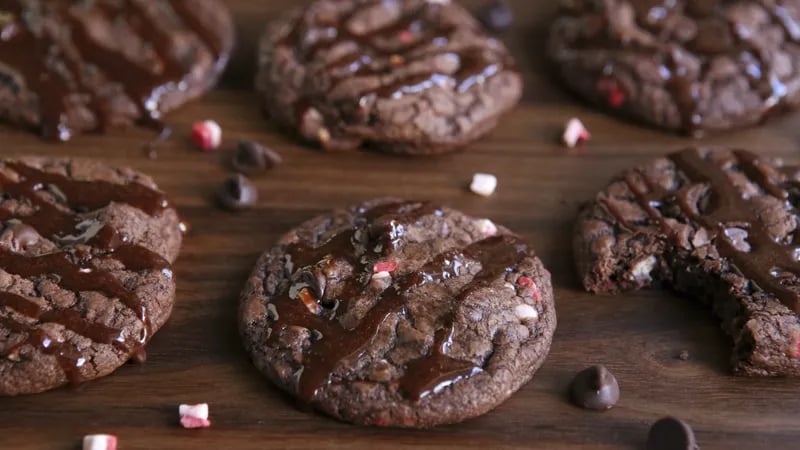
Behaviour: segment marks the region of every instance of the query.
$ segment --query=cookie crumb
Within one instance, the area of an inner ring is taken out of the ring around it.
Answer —
[[[187,429],[204,428],[210,427],[211,423],[208,418],[209,416],[209,406],[205,403],[192,405],[183,404],[179,405],[179,410],[180,422],[183,427]]]
[[[193,141],[201,150],[207,151],[217,149],[221,145],[222,137],[222,131],[220,125],[216,122],[212,120],[204,120],[206,121],[197,122],[193,125],[191,137]]]
[[[84,436],[82,448],[84,450],[117,450],[117,438],[115,435],[101,434],[96,434]]]
[[[578,118],[571,118],[566,125],[562,137],[562,141],[568,148],[574,148],[580,144],[587,141],[592,137],[588,130]]]
[[[470,189],[473,193],[487,197],[491,196],[495,192],[497,185],[497,179],[494,175],[482,173],[476,173],[473,177]]]
[[[679,360],[685,361],[689,360],[690,356],[690,354],[688,350],[682,350],[677,356]]]

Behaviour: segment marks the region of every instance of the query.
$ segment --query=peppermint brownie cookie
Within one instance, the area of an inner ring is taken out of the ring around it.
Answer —
[[[631,118],[669,130],[698,135],[705,130],[722,130],[757,124],[774,111],[796,107],[800,100],[800,1],[790,0],[779,2],[762,0],[734,1],[711,0],[705,1],[596,0],[590,1],[563,0],[559,14],[552,27],[549,55],[556,63],[560,77],[567,86],[589,101]]]
[[[70,383],[84,382],[110,373],[132,357],[143,359],[145,345],[168,318],[173,304],[175,287],[170,264],[177,256],[181,241],[178,215],[149,177],[128,169],[116,169],[88,160],[30,158],[0,162],[0,326],[0,395],[35,393]]]
[[[406,427],[426,427],[462,421],[485,413],[500,404],[529,380],[545,359],[557,323],[549,274],[527,244],[517,236],[486,219],[474,219],[456,211],[421,202],[378,200],[310,220],[292,231],[261,257],[243,292],[240,308],[240,331],[255,364],[273,383],[311,406],[334,417],[359,424]]]
[[[302,137],[329,150],[353,149],[368,146],[395,153],[418,154],[440,153],[466,145],[489,132],[495,125],[500,115],[514,106],[521,95],[522,81],[506,48],[496,39],[488,37],[474,18],[460,6],[449,1],[419,0],[397,1],[363,0],[318,0],[270,25],[261,42],[256,85],[263,98],[264,108],[275,121],[298,132]]]
[[[138,123],[158,127],[163,114],[202,94],[211,87],[226,64],[233,42],[233,25],[229,12],[216,0],[97,0],[85,1],[63,0],[10,0],[0,2],[0,119],[22,126],[38,129],[46,139],[67,141],[73,134]]]
[[[598,293],[613,293],[663,283],[688,296],[709,304],[734,342],[732,362],[736,374],[756,376],[800,375],[800,263],[798,259],[798,224],[797,207],[800,202],[800,171],[795,167],[764,159],[745,151],[690,149],[661,158],[622,173],[580,213],[574,241],[577,266],[586,289]]]

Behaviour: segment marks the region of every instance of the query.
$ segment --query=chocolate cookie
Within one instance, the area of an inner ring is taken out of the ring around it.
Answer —
[[[378,0],[318,0],[270,25],[261,42],[256,85],[263,98],[264,108],[275,121],[297,131],[302,137],[329,150],[353,149],[368,146],[395,153],[418,154],[440,153],[466,145],[487,133],[494,127],[500,115],[514,106],[521,95],[522,81],[508,52],[501,42],[487,36],[474,18],[457,4],[439,0],[382,1]]]
[[[557,65],[561,81],[585,99],[636,120],[667,129],[697,135],[706,130],[721,130],[757,124],[773,111],[796,107],[800,100],[800,23],[800,1],[685,1],[607,0],[589,1],[563,0],[559,15],[554,22],[548,52]]]
[[[800,199],[800,169],[764,159],[745,151],[690,149],[661,158],[621,174],[580,213],[574,241],[577,266],[587,290],[600,293],[612,293],[663,283],[690,297],[710,304],[726,332],[734,340],[733,367],[737,374],[758,376],[779,375],[800,375],[800,263],[797,258],[800,233],[797,210]]]
[[[170,264],[179,252],[181,233],[177,213],[149,177],[128,169],[116,169],[88,160],[30,158],[0,162],[0,342],[0,395],[13,395],[39,392],[66,384],[82,382],[109,374],[132,357],[143,361],[144,346],[167,319],[172,308],[175,288]]]
[[[453,210],[421,202],[378,200],[310,220],[289,233],[261,257],[244,290],[240,306],[240,331],[255,364],[273,383],[311,406],[336,418],[360,424],[407,427],[426,427],[460,421],[483,414],[497,406],[528,381],[545,359],[556,324],[550,276],[528,245],[520,238],[487,219],[475,219]]]
[[[226,64],[233,42],[233,25],[229,12],[216,0],[94,0],[86,1],[64,0],[7,0],[0,3],[0,119],[23,126],[40,129],[46,139],[67,141],[73,134],[139,123],[160,128],[163,114],[202,94],[211,87]]]

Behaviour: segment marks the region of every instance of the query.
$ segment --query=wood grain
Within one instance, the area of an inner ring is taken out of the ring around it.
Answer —
[[[0,399],[0,449],[76,449],[83,433],[117,433],[124,449],[374,448],[378,447],[599,449],[642,448],[650,423],[665,415],[677,415],[693,424],[703,449],[797,448],[800,381],[789,379],[746,379],[729,376],[727,363],[731,345],[708,310],[676,295],[651,291],[599,298],[581,291],[571,262],[570,235],[577,205],[598,191],[617,170],[693,143],[689,140],[622,122],[591,110],[562,91],[551,76],[543,57],[544,36],[555,6],[549,1],[514,0],[517,16],[514,30],[504,37],[517,56],[528,86],[523,103],[488,138],[455,155],[424,159],[397,158],[368,153],[328,154],[309,149],[280,133],[263,120],[250,90],[254,47],[259,30],[266,21],[299,2],[287,0],[256,1],[228,0],[240,26],[239,49],[219,90],[167,118],[177,132],[154,162],[142,156],[141,146],[152,136],[144,130],[119,131],[105,136],[83,136],[65,145],[49,145],[27,133],[0,128],[1,153],[88,156],[135,167],[153,175],[194,228],[176,265],[178,292],[174,316],[148,347],[149,360],[143,365],[127,365],[103,380],[33,396]],[[559,323],[550,357],[532,382],[492,413],[468,423],[426,431],[359,428],[302,411],[265,381],[248,361],[237,336],[235,312],[239,290],[259,254],[294,225],[332,207],[339,207],[380,195],[426,198],[505,224],[530,240],[554,275]],[[211,202],[212,190],[228,175],[215,156],[195,152],[186,141],[191,122],[206,118],[219,120],[228,138],[253,138],[282,152],[286,164],[256,180],[262,197],[256,210],[233,215],[214,208]],[[564,394],[573,373],[592,363],[605,363],[618,377],[623,394],[619,406],[606,413],[585,412],[568,404]],[[778,119],[764,127],[710,137],[704,143],[746,147],[763,154],[797,159],[800,115]],[[177,404],[188,402],[210,402],[214,427],[199,432],[177,427]],[[562,125],[571,116],[581,117],[595,138],[580,151],[566,151],[557,142]],[[475,171],[495,172],[501,181],[497,194],[487,200],[470,194],[464,188]],[[682,349],[691,353],[688,362],[676,358]],[[463,2],[473,8],[479,1]]]

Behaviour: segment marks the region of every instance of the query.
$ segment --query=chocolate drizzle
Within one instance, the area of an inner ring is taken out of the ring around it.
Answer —
[[[151,4],[138,0],[125,0],[118,2],[99,0],[88,6],[65,0],[49,0],[36,7],[20,0],[0,0],[0,10],[12,14],[15,20],[0,27],[0,61],[20,73],[24,85],[37,94],[39,101],[39,120],[43,136],[48,139],[66,141],[74,134],[68,123],[68,116],[81,106],[90,109],[96,117],[95,130],[102,130],[120,119],[114,115],[131,114],[114,111],[115,95],[109,96],[109,82],[118,85],[131,100],[138,111],[135,116],[144,125],[151,126],[160,132],[165,128],[161,121],[162,99],[170,93],[186,91],[196,57],[176,56],[174,33],[169,21],[164,20]],[[198,37],[196,52],[207,51],[216,59],[217,71],[226,63],[226,44],[219,33],[197,17],[185,0],[163,1],[165,8],[173,8],[188,29]],[[153,50],[155,56],[149,60],[122,48],[120,43],[110,44],[97,34],[98,30],[121,26],[125,24]],[[46,26],[46,21],[54,21],[57,26]],[[101,78],[89,74],[99,73]]]
[[[84,181],[45,171],[17,162],[5,162],[4,166],[17,174],[17,178],[0,174],[0,192],[5,199],[32,205],[30,214],[14,214],[0,207],[0,220],[23,223],[44,237],[62,244],[64,250],[32,256],[0,248],[0,270],[29,279],[54,276],[59,288],[73,292],[78,299],[81,292],[99,292],[109,298],[115,298],[132,310],[144,326],[139,336],[129,336],[122,330],[89,321],[74,309],[46,309],[27,297],[0,291],[0,312],[5,308],[6,314],[0,317],[0,327],[28,336],[1,354],[6,358],[17,358],[19,349],[28,345],[41,352],[54,356],[70,381],[80,382],[80,368],[85,362],[84,350],[67,341],[54,341],[40,325],[47,323],[60,324],[66,329],[100,344],[112,345],[125,354],[137,353],[150,338],[150,318],[145,304],[114,275],[91,264],[93,260],[114,259],[131,271],[154,270],[171,277],[171,266],[164,258],[146,248],[129,243],[129,238],[108,225],[88,219],[73,211],[95,211],[114,203],[127,204],[154,216],[160,215],[169,205],[163,194],[138,183],[119,184],[103,181]],[[74,244],[91,245],[98,253],[75,249]],[[28,320],[14,319],[12,311]]]
[[[402,377],[397,382],[401,390],[412,400],[419,400],[439,392],[444,388],[482,372],[482,368],[473,362],[454,359],[448,356],[456,331],[454,307],[475,291],[489,286],[506,272],[511,271],[528,255],[527,246],[515,236],[501,235],[475,242],[462,249],[453,249],[436,256],[417,270],[395,276],[393,284],[377,295],[373,305],[352,329],[345,328],[336,318],[348,310],[350,300],[368,295],[372,267],[364,265],[365,255],[357,253],[356,243],[364,228],[372,228],[366,251],[374,256],[387,255],[395,249],[406,228],[428,214],[441,215],[441,210],[427,203],[403,202],[386,204],[367,210],[362,210],[354,228],[345,230],[313,249],[295,242],[286,250],[294,267],[293,273],[299,273],[332,259],[344,259],[355,267],[342,292],[337,298],[338,309],[313,314],[301,300],[291,298],[291,288],[273,298],[270,307],[274,307],[269,341],[274,343],[285,330],[294,327],[306,328],[315,337],[303,353],[303,365],[298,374],[298,396],[305,401],[312,402],[320,390],[332,382],[337,369],[343,361],[360,360],[367,356],[367,349],[391,317],[407,315],[406,296],[428,283],[463,275],[467,264],[480,264],[481,269],[465,287],[455,296],[449,312],[440,319],[432,348],[418,359],[409,362]],[[370,250],[375,242],[393,242],[392,246],[377,245],[378,253]]]
[[[783,244],[770,234],[762,219],[755,213],[758,209],[754,199],[743,195],[733,183],[726,171],[726,165],[738,169],[746,175],[768,195],[786,203],[790,211],[788,186],[798,184],[786,172],[773,169],[758,159],[756,155],[745,151],[735,151],[727,161],[717,161],[704,156],[696,150],[690,149],[669,156],[679,172],[685,175],[689,183],[674,192],[652,185],[644,174],[637,174],[637,178],[647,181],[648,191],[641,189],[632,175],[628,175],[625,180],[638,202],[653,220],[658,222],[667,236],[675,237],[671,227],[655,205],[668,203],[677,204],[688,218],[707,230],[721,256],[726,259],[745,277],[761,290],[773,295],[796,313],[800,314],[800,294],[797,287],[790,288],[784,284],[786,274],[795,279],[800,278],[800,264],[795,253],[798,247]],[[701,210],[701,201],[692,187],[698,184],[708,185],[708,204]],[[746,244],[744,249],[732,239],[731,229],[743,230]],[[635,230],[637,225],[626,222],[621,213],[612,207],[607,209],[628,229]]]

